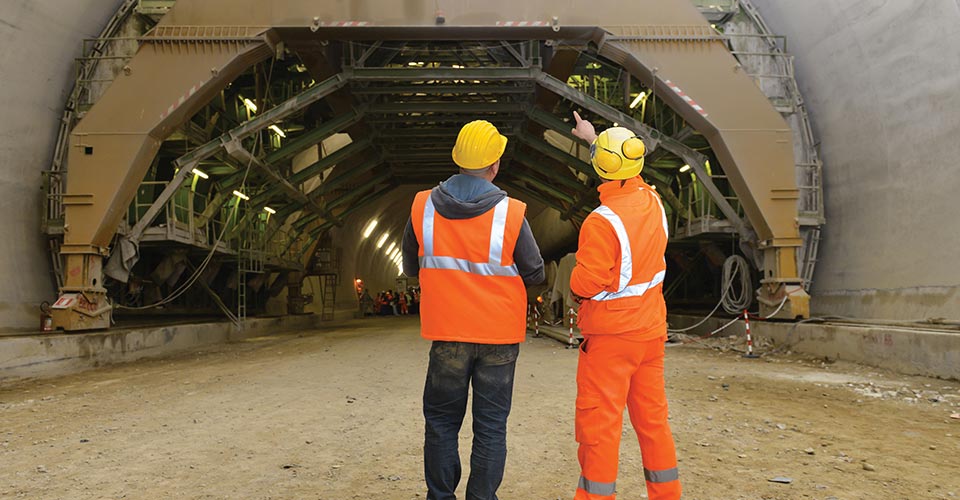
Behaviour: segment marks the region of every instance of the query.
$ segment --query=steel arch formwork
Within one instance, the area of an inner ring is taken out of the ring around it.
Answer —
[[[102,281],[102,262],[120,221],[163,140],[244,70],[276,53],[279,43],[297,50],[323,50],[327,40],[557,40],[596,45],[599,54],[620,65],[672,107],[674,111],[706,137],[718,157],[742,205],[749,225],[741,229],[741,237],[756,253],[764,273],[759,297],[763,313],[779,308],[778,318],[808,317],[809,300],[798,275],[796,255],[799,247],[797,193],[789,127],[748,75],[744,73],[719,36],[691,3],[668,0],[642,0],[626,3],[610,0],[596,0],[586,10],[581,2],[548,0],[486,0],[482,5],[466,0],[443,2],[442,23],[434,2],[375,0],[344,2],[229,0],[179,0],[171,11],[144,37],[137,53],[71,133],[67,162],[69,171],[64,197],[64,285],[53,314],[56,325],[69,331],[110,327],[111,309]],[[711,183],[700,156],[679,148],[676,152],[694,168],[703,183]],[[652,131],[649,143],[670,149],[670,140]],[[315,231],[332,223],[317,219],[308,230]],[[150,88],[150,99],[144,99],[144,88]]]

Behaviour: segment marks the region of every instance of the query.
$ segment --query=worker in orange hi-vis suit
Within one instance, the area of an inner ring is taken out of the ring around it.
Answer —
[[[615,500],[623,409],[627,407],[640,444],[649,500],[673,500],[681,497],[674,441],[669,427],[664,378],[664,358],[667,327],[662,285],[666,269],[664,254],[668,237],[666,216],[659,195],[640,178],[646,146],[633,132],[621,127],[610,128],[597,135],[592,124],[574,113],[576,121],[574,135],[591,143],[591,163],[604,182],[599,188],[601,205],[583,221],[575,265],[569,286],[579,303],[578,324],[583,334],[578,364],[575,426],[581,474],[574,500]]]

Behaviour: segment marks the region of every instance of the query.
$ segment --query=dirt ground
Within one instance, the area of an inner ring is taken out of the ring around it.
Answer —
[[[335,329],[256,338],[164,360],[144,361],[51,380],[29,381],[0,388],[0,498],[204,498],[423,499],[421,394],[429,344],[419,338],[416,320],[374,319],[347,323]],[[754,361],[698,343],[668,347],[667,386],[686,499],[951,499],[960,497],[960,421],[950,416],[960,410],[960,383],[903,376],[855,365],[824,362],[778,353]],[[579,475],[573,431],[576,352],[546,338],[529,338],[521,350],[508,437],[508,461],[501,500],[570,500]],[[621,500],[646,498],[637,442],[626,418],[618,490]],[[460,440],[466,475],[471,437],[469,415]],[[768,481],[776,477],[791,478],[789,485]]]

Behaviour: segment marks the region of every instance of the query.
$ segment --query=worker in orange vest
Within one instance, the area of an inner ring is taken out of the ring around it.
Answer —
[[[409,314],[408,310],[407,299],[407,295],[406,291],[400,290],[398,288],[398,296],[400,308],[400,314],[405,315]]]
[[[453,160],[461,170],[433,189],[416,194],[402,242],[403,269],[406,276],[419,276],[421,335],[432,342],[423,399],[425,423],[424,466],[428,500],[454,500],[461,473],[457,438],[466,411],[469,385],[473,386],[473,442],[466,496],[470,500],[494,500],[503,476],[506,456],[506,425],[511,406],[516,361],[526,330],[526,286],[544,282],[543,260],[525,217],[525,204],[511,198],[493,184],[507,141],[491,123],[480,120],[463,125],[452,152]]]
[[[591,163],[604,182],[599,188],[601,205],[585,219],[580,230],[576,264],[570,279],[570,289],[580,303],[578,323],[583,335],[578,364],[575,426],[581,474],[574,500],[614,500],[624,405],[628,411],[640,445],[649,500],[671,500],[681,498],[674,440],[669,426],[664,377],[664,351],[667,332],[666,310],[662,289],[666,268],[664,255],[668,237],[667,219],[660,197],[640,176],[645,148],[643,142],[630,130],[620,127],[610,128],[597,135],[592,124],[575,113],[576,126],[572,134],[590,143]]]

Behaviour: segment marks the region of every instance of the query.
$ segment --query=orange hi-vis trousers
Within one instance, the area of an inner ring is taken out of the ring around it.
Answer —
[[[681,488],[678,476],[675,447],[668,421],[668,407],[665,393],[664,370],[665,338],[638,341],[618,335],[600,335],[587,335],[581,346],[577,374],[578,393],[576,401],[576,439],[579,444],[578,456],[582,471],[574,500],[614,500],[624,407],[629,408],[629,414],[640,445],[649,500],[675,500],[681,497]]]

